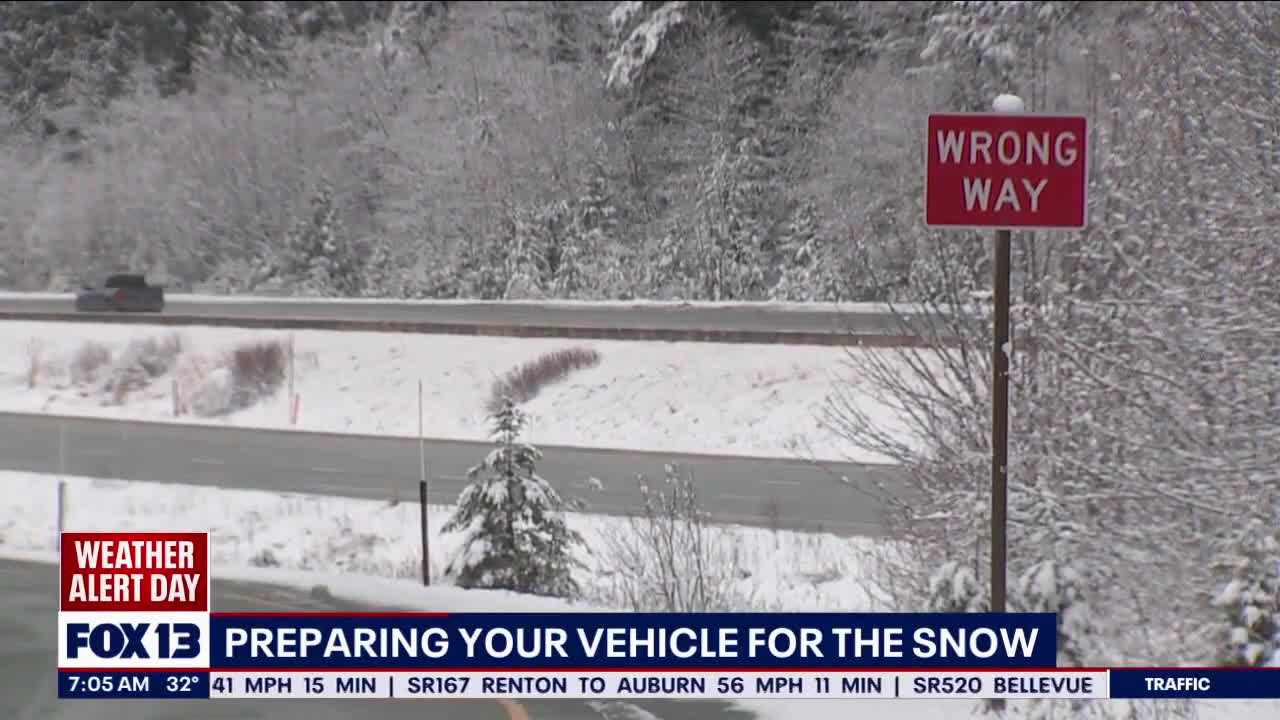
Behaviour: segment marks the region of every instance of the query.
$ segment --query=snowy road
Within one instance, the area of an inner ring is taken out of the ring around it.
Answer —
[[[419,445],[411,439],[179,425],[0,413],[0,463],[9,470],[278,491],[383,500],[418,498]],[[705,508],[720,522],[800,530],[820,530],[843,535],[878,535],[881,509],[875,482],[892,480],[893,467],[716,456],[700,456],[544,446],[539,471],[563,493],[586,500],[590,512],[609,514],[634,513],[642,504],[634,476],[663,477],[663,464],[675,462],[694,475]],[[488,453],[488,444],[457,441],[429,441],[424,445],[433,503],[452,504],[465,483],[465,471]],[[591,477],[601,480],[602,489],[593,489]],[[60,426],[65,428],[60,451]]]

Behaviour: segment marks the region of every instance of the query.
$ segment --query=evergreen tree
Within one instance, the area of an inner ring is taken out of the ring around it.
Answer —
[[[580,591],[571,573],[579,564],[573,552],[584,543],[582,537],[568,527],[562,513],[567,506],[558,493],[536,473],[535,465],[542,455],[535,447],[518,441],[527,417],[509,398],[505,398],[493,416],[496,446],[482,462],[467,473],[471,483],[461,492],[455,512],[443,528],[443,532],[463,532],[465,536],[456,555],[444,571],[463,588],[499,589],[546,596],[573,597]]]
[[[404,297],[408,288],[404,288],[404,268],[400,266],[385,242],[372,242],[369,247],[363,275],[363,292],[368,297]]]
[[[359,295],[362,287],[362,263],[342,224],[340,214],[331,189],[327,183],[321,183],[311,198],[309,214],[298,218],[286,238],[281,253],[275,260],[270,275],[278,284],[295,289],[307,294],[353,297]]]
[[[1221,621],[1211,629],[1217,664],[1230,667],[1256,667],[1280,664],[1280,537],[1278,531],[1265,528],[1262,522],[1255,521],[1245,528],[1232,551],[1216,564],[1216,569],[1225,576],[1226,582],[1213,600],[1213,605],[1223,613]]]
[[[588,175],[583,191],[574,204],[571,217],[562,246],[559,264],[553,277],[554,293],[558,298],[590,297],[602,290],[606,296],[617,295],[616,289],[627,285],[631,281],[619,256],[619,228],[618,211],[610,192],[606,170],[601,163],[594,163]]]
[[[817,211],[812,202],[800,202],[792,213],[779,241],[780,257],[778,276],[771,291],[771,300],[808,302],[819,301],[834,301],[840,299],[841,291],[832,262],[824,259]]]
[[[701,296],[713,300],[749,300],[764,297],[766,284],[765,271],[772,255],[766,217],[768,171],[760,142],[753,138],[747,138],[724,149],[704,175],[696,222],[692,235],[693,247],[687,251],[689,264],[696,269],[695,283],[700,286]]]

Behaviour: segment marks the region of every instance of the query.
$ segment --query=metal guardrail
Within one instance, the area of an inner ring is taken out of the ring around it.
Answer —
[[[939,343],[905,332],[901,316],[884,309],[857,307],[848,311],[819,306],[811,309],[780,308],[764,304],[713,305],[641,304],[557,304],[478,302],[402,303],[390,301],[359,301],[352,303],[329,300],[238,299],[234,301],[173,298],[164,313],[152,314],[74,312],[69,308],[71,297],[43,296],[0,296],[0,321],[107,323],[149,325],[229,327],[255,329],[437,334],[529,338],[559,338],[634,341],[699,342],[866,347],[911,347]]]
[[[83,322],[146,325],[231,327],[249,329],[302,330],[487,336],[525,338],[557,338],[635,341],[708,342],[718,343],[874,347],[913,347],[924,343],[916,336],[867,333],[833,333],[769,330],[765,331],[661,328],[595,328],[518,325],[507,326],[404,321],[360,320],[276,317],[238,317],[88,313],[63,314],[55,313],[20,313],[0,311],[0,321]]]

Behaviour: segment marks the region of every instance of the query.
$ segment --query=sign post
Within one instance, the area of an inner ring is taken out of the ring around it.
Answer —
[[[1013,230],[1046,230],[1083,229],[1087,221],[1087,117],[1022,113],[1022,100],[1004,94],[996,99],[994,113],[931,114],[928,119],[925,197],[926,225],[933,228],[960,229],[994,229],[991,454],[991,612],[1006,611],[1009,394],[1011,241]]]

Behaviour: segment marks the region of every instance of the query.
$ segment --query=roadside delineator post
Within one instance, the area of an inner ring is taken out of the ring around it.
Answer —
[[[66,504],[66,484],[65,479],[59,478],[57,489],[56,512],[55,546],[59,553],[61,550],[61,535],[65,528]]]
[[[65,526],[66,504],[66,422],[59,422],[59,464],[58,471],[59,475],[56,506],[56,540],[55,544],[59,552],[61,551],[60,537]]]
[[[420,505],[420,520],[422,555],[422,574],[424,586],[430,586],[430,542],[429,519],[429,483],[425,458],[425,445],[423,421],[423,382],[419,378],[418,385],[418,433],[420,481],[419,485]]]
[[[289,336],[288,347],[288,389],[289,419],[291,425],[296,425],[298,417],[299,403],[299,398],[295,391],[295,335],[291,333]]]

